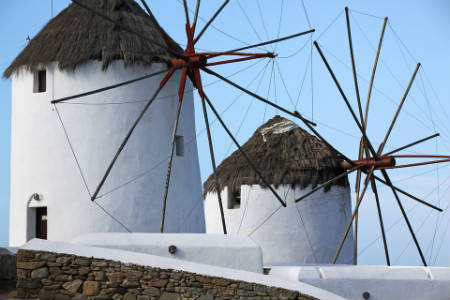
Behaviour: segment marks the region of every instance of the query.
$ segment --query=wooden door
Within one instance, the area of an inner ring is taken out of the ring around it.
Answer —
[[[36,209],[36,238],[43,239],[47,239],[47,208],[45,207],[39,207],[37,208]]]

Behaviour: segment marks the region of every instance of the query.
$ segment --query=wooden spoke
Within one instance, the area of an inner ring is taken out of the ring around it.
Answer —
[[[358,237],[358,211],[355,217],[354,230],[355,235],[354,236],[354,254],[353,261],[354,265],[357,265],[357,257],[358,241],[357,243]],[[356,202],[358,202],[360,198],[360,187],[362,171],[359,168],[357,171],[355,186]],[[361,159],[363,158],[363,139],[360,140],[360,145],[358,158]]]
[[[371,183],[373,194],[374,192],[376,202],[378,215],[379,219],[380,227],[382,235],[384,249],[386,261],[386,265],[390,266],[390,261],[386,238],[385,233],[383,220],[382,215],[379,198],[378,194],[375,180],[371,177]]]
[[[198,17],[200,5],[200,0],[197,0],[196,8],[195,10],[194,17],[191,29],[192,35],[193,37],[195,32],[195,31]]]
[[[355,89],[356,96],[357,100],[361,123],[363,124],[365,123],[363,115],[361,102],[358,83],[357,76],[355,61],[354,56],[352,38],[350,24],[348,7],[345,7],[346,21],[347,25],[347,29],[349,44],[350,54],[352,66],[352,70]]]
[[[330,185],[335,181],[340,179],[350,174],[356,170],[357,170],[361,167],[360,166],[352,168],[348,171],[346,171],[329,180],[324,183],[321,184],[314,188],[310,191],[295,200],[296,204],[297,203],[306,198],[317,191],[326,187]]]
[[[423,204],[440,212],[444,211],[440,208],[421,199],[391,184],[390,186],[386,181],[379,177],[375,175],[372,177],[378,181],[384,184],[394,188],[395,191],[401,193],[406,196],[407,196],[412,199]]]
[[[289,111],[286,109],[260,96],[244,88],[228,79],[213,71],[207,68],[202,68],[202,70],[210,74],[215,76],[229,84],[244,92],[261,101],[283,112],[301,120],[309,124],[314,126],[316,125],[315,123],[304,118],[298,113]]]
[[[428,266],[427,265],[425,258],[423,254],[420,246],[414,232],[406,213],[400,200],[396,190],[393,186],[391,181],[386,171],[385,170],[381,170],[382,173],[387,183],[391,188],[392,191],[401,211],[407,225],[410,233],[413,239],[415,245],[419,253],[421,259],[424,266]]]
[[[414,80],[419,69],[421,64],[419,63],[418,63],[410,80],[407,88],[398,107],[393,119],[388,130],[382,143],[381,143],[377,153],[381,154],[393,128],[400,112],[402,108]]]
[[[162,233],[164,232],[165,218],[167,199],[170,182],[172,164],[173,160],[173,155],[175,147],[176,134],[178,126],[180,113],[183,101],[179,100],[177,108],[176,115],[173,127],[171,141],[170,151],[168,164],[166,176],[166,180],[163,199],[161,220],[160,231]]]
[[[145,105],[132,125],[127,134],[123,140],[115,155],[109,165],[105,173],[92,196],[91,201],[95,200],[111,171],[116,161],[129,139],[134,130],[144,115],[147,110],[157,97],[159,93],[162,89],[170,77],[173,73],[173,71],[167,74],[165,78],[167,80],[163,80],[155,92]]]
[[[338,248],[332,261],[333,264],[335,264],[339,256],[345,241],[347,237],[354,219],[356,215],[360,205],[361,204],[368,186],[369,182],[372,177],[374,169],[374,167],[371,167],[366,178],[363,190],[361,194],[361,196],[358,202],[356,202],[355,208],[353,212],[352,216],[348,224],[347,225],[344,235],[341,240],[339,244]]]
[[[222,223],[223,233],[227,235],[227,231],[225,219],[224,215],[223,204],[221,196],[221,190],[219,182],[219,178],[217,174],[216,165],[213,147],[212,141],[209,124],[207,112],[205,102],[203,98],[202,101],[202,106],[205,123],[207,132],[211,161],[212,164],[215,183],[218,197],[218,201]]]
[[[57,99],[51,101],[52,104],[56,104],[62,102],[74,99],[88,96],[116,88],[149,78],[165,73],[179,69],[187,65],[183,65],[181,66],[175,67],[159,71],[130,80],[126,81],[116,84],[97,89],[90,91],[74,95]]]
[[[440,135],[441,134],[438,133],[434,134],[425,138],[419,140],[406,145],[396,149],[392,151],[385,154],[383,154],[383,156],[387,156],[391,155],[400,151],[418,144],[428,140],[436,137]]]
[[[353,45],[352,41],[351,28],[350,24],[349,11],[348,7],[345,7],[346,22],[347,28],[347,32],[349,45],[350,55],[352,66],[353,79],[354,83],[355,91],[358,107],[360,118],[360,122],[365,130],[365,121],[363,115],[361,102],[358,82],[357,77],[356,66],[354,56]],[[353,261],[354,265],[357,265],[358,241],[358,211],[355,216],[354,229],[354,254]],[[360,184],[361,176],[361,170],[357,170],[355,189],[356,197],[356,201],[359,201]],[[361,160],[363,157],[363,140],[361,139],[360,143],[358,159]]]
[[[185,15],[186,24],[189,26],[190,26],[190,22],[188,9],[187,2],[186,0],[183,0],[183,4]]]
[[[141,0],[141,2],[145,9],[148,14],[148,15],[152,15],[151,11],[147,4],[145,0]]]
[[[369,108],[373,84],[376,72],[378,62],[382,44],[384,36],[386,26],[388,19],[389,18],[385,17],[383,25],[382,30],[380,37],[376,55],[369,85],[368,94],[366,102],[365,114],[364,119],[367,127],[367,125]]]
[[[286,207],[286,204],[281,198],[275,190],[256,167],[242,148],[223,121],[218,113],[210,101],[206,94],[204,94],[204,97],[209,106],[222,126],[225,130],[241,153],[247,161],[251,167],[258,175],[263,182],[266,187],[268,188],[281,204],[284,207]]]
[[[298,37],[303,35],[308,34],[315,32],[315,29],[312,29],[307,31],[298,33],[280,38],[256,44],[227,51],[225,52],[237,52],[249,49],[266,45],[271,44],[282,41],[287,40]]]
[[[228,3],[229,1],[230,0],[226,0],[219,8],[214,14],[211,18],[206,24],[195,39],[194,40],[194,44],[197,42],[214,20],[220,13]]]
[[[320,134],[312,125],[316,124],[304,118],[297,112],[293,113],[285,109],[262,97],[246,89],[230,80],[209,69],[201,68],[206,72],[217,77],[222,80],[249,95],[280,110],[292,116],[301,120],[325,145],[331,150],[337,153],[347,162],[351,165],[354,165],[353,161],[344,154],[336,149],[324,138]]]
[[[332,78],[340,93],[355,122],[357,125],[362,134],[364,139],[366,142],[367,146],[372,154],[375,158],[377,157],[376,153],[367,136],[365,130],[359,121],[348,100],[337,79],[334,73],[325,57],[318,44],[317,41],[314,41],[314,44],[319,53],[319,54],[323,61]]]

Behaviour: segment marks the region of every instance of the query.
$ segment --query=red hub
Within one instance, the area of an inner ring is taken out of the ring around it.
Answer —
[[[366,169],[373,167],[376,169],[382,169],[392,167],[396,165],[396,161],[394,157],[392,156],[383,156],[378,159],[377,160],[372,158],[370,159],[355,160],[352,165],[346,161],[342,162],[341,166],[346,169],[350,169],[356,167],[362,167]]]

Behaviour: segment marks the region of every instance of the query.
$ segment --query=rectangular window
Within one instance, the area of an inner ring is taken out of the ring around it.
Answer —
[[[46,92],[46,70],[39,70],[34,73],[33,94],[34,93],[41,93]]]
[[[228,197],[228,209],[238,209],[240,208],[241,200],[240,187],[238,190],[234,191],[230,191]]]
[[[180,157],[184,156],[184,140],[183,136],[176,135],[175,140],[176,156],[180,156]]]

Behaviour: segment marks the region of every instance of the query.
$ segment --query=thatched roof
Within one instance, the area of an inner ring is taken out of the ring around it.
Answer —
[[[98,60],[102,62],[103,69],[106,70],[110,62],[114,60],[123,60],[126,66],[136,63],[141,63],[149,66],[153,61],[164,62],[169,62],[173,56],[167,51],[149,41],[144,40],[135,34],[122,30],[111,22],[83,8],[73,3],[47,23],[44,27],[29,43],[2,75],[7,78],[24,66],[31,70],[43,65],[47,65],[51,62],[58,62],[60,69],[73,68],[90,60]],[[84,4],[107,15],[112,19],[162,45],[171,44],[177,51],[181,51],[178,45],[166,35],[152,15],[148,15],[134,0],[79,0]]]
[[[288,184],[292,186],[298,186],[303,189],[310,185],[314,187],[344,172],[340,165],[343,159],[335,152],[330,150],[326,145],[315,137],[299,127],[294,122],[279,116],[275,116],[257,129],[253,135],[242,147],[246,153],[268,181],[277,187],[281,184]],[[240,151],[236,150],[233,154],[224,160],[217,169],[221,190],[226,186],[234,192],[242,185],[258,184],[265,187],[259,177],[249,165]],[[204,183],[204,196],[209,192],[216,191],[213,173]],[[347,186],[349,180],[345,177],[340,180],[335,181],[333,185]]]

